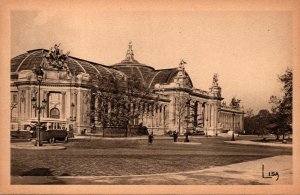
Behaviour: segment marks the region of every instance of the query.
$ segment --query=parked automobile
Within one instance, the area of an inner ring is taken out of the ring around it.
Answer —
[[[50,143],[54,143],[58,141],[62,141],[66,143],[68,142],[70,132],[65,128],[64,124],[58,121],[49,121],[45,122],[41,122],[40,125],[40,140],[42,141],[46,141]],[[31,129],[30,132],[32,132],[32,138],[36,139],[37,134],[36,131],[36,123],[33,122],[32,124],[33,124]]]

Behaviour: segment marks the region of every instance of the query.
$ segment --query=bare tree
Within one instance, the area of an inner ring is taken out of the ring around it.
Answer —
[[[176,97],[175,104],[176,115],[178,126],[178,131],[180,131],[183,125],[187,123],[187,120],[191,120],[190,119],[186,117],[190,115],[187,114],[188,110],[187,103],[190,101],[188,96],[184,95],[179,92],[179,96]]]
[[[136,121],[140,118],[140,116],[144,117],[144,114],[145,108],[143,108],[144,103],[148,103],[152,104],[150,112],[153,118],[153,111],[154,113],[153,106],[156,101],[157,103],[157,96],[153,93],[152,93],[151,89],[146,86],[137,76],[133,75],[131,77],[127,79],[126,84],[123,89],[123,95],[124,93],[123,99],[124,105],[127,105],[127,109],[123,109],[124,111],[122,114],[122,120],[123,118],[125,125],[126,123],[126,135],[125,133],[126,137],[130,128],[136,125]]]
[[[125,129],[125,136],[128,136],[128,133],[131,127],[135,125],[137,120],[142,116],[143,118],[144,110],[146,109],[141,106],[146,102],[152,102],[152,103],[156,101],[150,89],[145,86],[135,75],[123,81],[116,79],[112,77],[103,77],[99,78],[99,85],[95,88],[96,96],[98,103],[95,107],[96,113],[100,119],[101,123],[104,128],[109,127],[116,127],[120,128]]]
[[[105,128],[109,126],[116,126],[120,125],[115,123],[118,121],[114,119],[115,114],[115,110],[113,106],[115,101],[120,98],[118,93],[119,85],[118,83],[113,77],[109,76],[105,77],[100,77],[98,78],[98,82],[96,86],[93,90],[94,98],[95,96],[95,101],[93,102],[97,102],[94,106],[93,104],[91,108],[95,110],[95,114],[94,118],[98,118],[103,128]]]

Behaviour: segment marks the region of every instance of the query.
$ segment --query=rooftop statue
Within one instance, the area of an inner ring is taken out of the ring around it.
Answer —
[[[67,59],[70,52],[68,52],[65,54],[63,54],[63,50],[59,49],[60,44],[55,44],[53,48],[52,49],[52,46],[48,52],[44,52],[43,50],[43,56],[45,60],[46,63],[44,63],[44,68],[49,69],[59,70],[63,70],[63,69],[68,71],[68,68],[65,62]]]
[[[130,41],[128,45],[128,50],[127,51],[125,60],[132,62],[136,61],[135,60],[134,58],[134,54],[132,48],[132,41]]]
[[[184,64],[188,64],[182,59],[179,65],[181,66],[179,67],[184,67]]]
[[[240,104],[241,100],[237,99],[234,97],[233,97],[231,101],[230,106],[234,108],[239,108],[240,106]]]
[[[215,73],[213,77],[213,86],[218,86],[218,74]]]

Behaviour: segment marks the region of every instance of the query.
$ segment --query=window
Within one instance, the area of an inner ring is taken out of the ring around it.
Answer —
[[[17,94],[13,94],[13,103],[17,103],[18,102],[17,99]]]
[[[55,108],[52,108],[50,111],[50,118],[55,118],[59,119],[60,117],[60,113],[59,109]]]

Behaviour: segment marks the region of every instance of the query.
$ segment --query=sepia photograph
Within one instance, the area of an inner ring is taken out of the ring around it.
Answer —
[[[295,103],[299,107],[294,91],[300,89],[295,77],[300,71],[295,47],[300,43],[295,37],[299,31],[299,11],[296,15],[291,4],[299,7],[299,1],[289,1],[285,6],[277,0],[259,4],[259,1],[227,1],[222,2],[204,1],[159,1],[155,4],[148,1],[90,1],[84,3],[77,1],[57,2],[55,6],[47,1],[26,1],[31,3],[7,8],[8,47],[5,65],[8,80],[1,89],[6,110],[0,113],[6,126],[3,130],[7,151],[7,183],[0,190],[9,194],[15,188],[17,193],[118,193],[137,194],[170,193],[175,194],[220,193],[248,193],[232,189],[250,189],[249,193],[300,193],[297,183],[299,169],[295,160],[299,153],[299,141],[297,132]],[[44,185],[46,191],[40,191]]]

